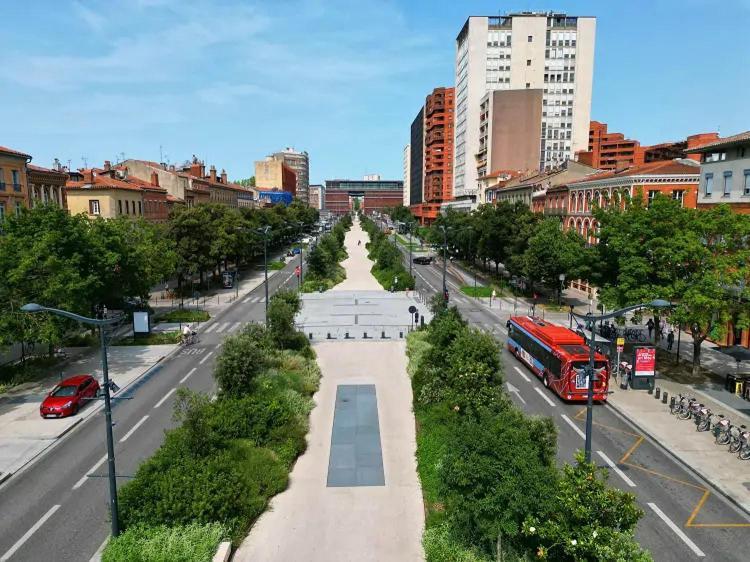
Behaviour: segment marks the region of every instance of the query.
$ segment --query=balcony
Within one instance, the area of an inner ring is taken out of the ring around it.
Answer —
[[[13,185],[13,190],[16,192],[20,192],[22,191],[21,186],[22,188],[21,184],[15,183],[11,185]]]

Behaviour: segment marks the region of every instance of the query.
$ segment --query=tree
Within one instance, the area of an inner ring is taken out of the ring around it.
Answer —
[[[246,333],[241,333],[226,339],[221,353],[218,358],[214,376],[222,392],[232,396],[240,396],[252,392],[256,377],[268,367],[268,352],[256,340]]]
[[[607,474],[606,469],[600,469],[593,463],[585,463],[582,452],[578,452],[576,466],[565,465],[556,493],[553,492],[554,503],[544,517],[533,515],[527,517],[523,525],[523,533],[536,549],[537,557],[543,560],[568,561],[605,561],[614,562],[625,561],[646,562],[653,559],[639,547],[634,537],[635,526],[644,513],[638,506],[634,495],[606,486]]]
[[[255,176],[251,176],[251,177],[243,179],[238,180],[234,183],[236,183],[245,187],[255,187],[256,185],[256,181]]]
[[[552,291],[560,292],[560,282],[559,277],[562,273],[570,279],[579,278],[580,265],[584,252],[584,240],[579,234],[572,230],[561,232],[560,222],[556,219],[546,219],[536,225],[522,258],[522,271],[532,284],[541,283]]]
[[[194,207],[181,207],[176,209],[170,218],[169,229],[169,234],[174,242],[177,256],[178,285],[181,287],[186,277],[190,281],[193,274],[198,273],[202,282],[204,272],[214,265],[211,254],[213,233],[210,213],[206,205],[199,205]]]

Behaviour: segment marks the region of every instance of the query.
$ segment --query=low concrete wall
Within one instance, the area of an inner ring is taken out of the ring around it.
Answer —
[[[212,562],[227,562],[229,561],[232,549],[231,546],[231,542],[227,541],[219,544],[216,552],[213,557]]]

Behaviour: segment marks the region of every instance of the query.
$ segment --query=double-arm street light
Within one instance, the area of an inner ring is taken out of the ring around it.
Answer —
[[[573,312],[571,307],[571,317],[578,318],[587,322],[590,332],[589,343],[589,363],[587,369],[588,382],[587,403],[586,427],[585,438],[585,456],[586,462],[591,462],[592,435],[593,415],[593,409],[595,350],[596,345],[595,336],[595,325],[597,320],[602,321],[621,316],[629,312],[645,308],[671,308],[672,304],[666,300],[656,299],[648,303],[639,304],[627,307],[609,313],[594,316],[590,313],[584,315]]]
[[[255,231],[263,235],[264,245],[264,278],[265,300],[265,322],[267,326],[268,320],[269,292],[268,283],[268,265],[267,258],[268,236],[271,229],[270,225],[267,225]]]
[[[113,442],[110,392],[111,384],[108,374],[107,352],[104,331],[104,327],[118,322],[120,317],[105,319],[97,319],[85,317],[68,311],[47,307],[34,303],[22,305],[21,310],[29,313],[46,312],[75,320],[82,323],[99,327],[101,351],[101,360],[103,375],[104,403],[106,426],[107,455],[110,497],[111,527],[111,535],[116,538],[119,534],[119,525],[114,447]]]

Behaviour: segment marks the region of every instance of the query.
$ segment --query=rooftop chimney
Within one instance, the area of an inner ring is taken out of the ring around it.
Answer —
[[[210,168],[210,179],[212,182],[216,182],[217,180],[217,178],[216,169],[214,165],[211,165]]]
[[[227,184],[227,175],[224,169],[222,169],[221,176],[221,181],[223,184]]]
[[[105,160],[104,163],[104,170],[106,171],[110,171],[111,169],[111,161],[107,160]]]
[[[630,162],[627,160],[617,160],[616,165],[615,172],[618,173],[623,171],[630,167]]]
[[[159,178],[158,174],[154,169],[151,174],[151,185],[157,187],[159,186]]]

